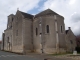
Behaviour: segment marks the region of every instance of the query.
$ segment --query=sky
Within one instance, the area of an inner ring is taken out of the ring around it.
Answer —
[[[68,27],[71,27],[71,29],[75,35],[79,35],[80,33],[80,6],[79,8],[80,4],[80,0],[7,0],[3,1],[5,0],[0,0],[0,41],[2,38],[2,34],[7,27],[7,20],[8,20],[7,16],[11,14],[15,14],[18,8],[20,11],[21,11],[35,15],[36,14],[40,12],[49,8],[50,9],[61,15],[65,18],[64,21],[65,25],[65,29],[68,29]]]

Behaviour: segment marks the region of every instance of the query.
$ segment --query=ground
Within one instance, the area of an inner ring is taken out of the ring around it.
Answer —
[[[0,60],[41,60],[37,58],[24,55],[21,55],[13,53],[8,52],[0,51]]]
[[[39,54],[33,54],[35,53],[31,54],[30,53],[26,55],[21,55],[13,53],[8,52],[0,51],[0,60],[42,60],[46,59],[53,60],[80,60],[80,56],[74,56],[70,57],[72,56],[63,55],[55,56],[51,55]]]

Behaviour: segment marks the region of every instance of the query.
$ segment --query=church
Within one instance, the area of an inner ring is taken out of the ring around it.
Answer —
[[[40,53],[51,54],[60,53],[73,52],[75,50],[76,46],[76,38],[72,31],[70,27],[68,28],[70,29],[65,31],[64,17],[58,14],[50,9],[47,9],[35,15],[33,15],[17,10],[16,14],[14,15],[15,14],[10,14],[8,17],[7,28],[2,35],[2,50],[7,51],[18,53],[26,54],[29,53]]]

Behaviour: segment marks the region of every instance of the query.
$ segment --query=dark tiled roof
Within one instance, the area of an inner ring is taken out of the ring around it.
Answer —
[[[33,19],[34,16],[30,14],[26,13],[20,11],[25,18]]]
[[[66,30],[65,33],[67,34],[69,30]]]
[[[45,10],[34,16],[37,17],[45,15],[51,15],[49,14],[56,15],[60,15],[56,13],[50,9],[46,9],[48,10]]]

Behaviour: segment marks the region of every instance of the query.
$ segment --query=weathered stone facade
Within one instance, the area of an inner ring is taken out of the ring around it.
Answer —
[[[66,46],[66,41],[65,36],[66,38],[65,30],[64,17],[63,17],[49,9],[46,10],[34,16],[20,11],[18,10],[17,9],[16,15],[11,14],[11,15],[8,16],[8,21],[7,28],[4,32],[5,36],[4,37],[4,50],[14,52],[26,54],[26,53],[31,52],[43,53],[50,54],[59,53],[63,53],[67,51]]]
[[[1,46],[1,50],[4,50],[4,41],[5,35],[6,34],[2,33],[2,39]]]
[[[67,52],[71,52],[75,51],[77,46],[76,41],[76,37],[71,30],[70,26],[68,30],[66,30],[66,36],[65,38],[66,42],[66,47],[67,45],[66,49],[67,47]]]

